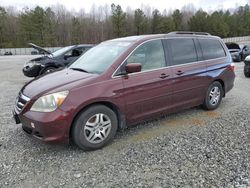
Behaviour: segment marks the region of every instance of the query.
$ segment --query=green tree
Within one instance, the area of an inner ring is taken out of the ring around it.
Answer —
[[[237,35],[249,35],[250,31],[250,8],[248,4],[244,6],[240,6],[236,12],[235,15],[235,17],[237,21],[236,25],[237,29]]]
[[[7,14],[4,7],[0,7],[0,48],[4,46],[5,38],[6,37],[5,32],[6,25],[5,24],[6,18],[6,14]]]
[[[47,46],[56,46],[56,38],[55,25],[56,27],[55,18],[55,14],[52,10],[51,8],[47,8],[45,11],[44,20],[44,44]]]
[[[178,9],[174,11],[172,15],[174,24],[175,24],[175,30],[182,30],[183,26],[182,22],[183,16],[179,9]]]
[[[220,12],[216,11],[215,12],[211,14],[211,15],[207,17],[207,26],[208,24],[207,31],[210,33],[214,35],[217,35],[221,37],[227,37],[229,33],[229,27],[225,21],[223,16],[223,12],[221,10]]]
[[[161,32],[162,24],[162,17],[159,11],[160,10],[155,9],[152,14],[153,18],[152,16],[152,33],[159,33]]]
[[[162,18],[162,23],[160,31],[162,33],[168,33],[173,31],[176,30],[176,26],[174,21],[172,17],[171,17],[166,16]]]
[[[77,17],[73,17],[72,20],[71,36],[71,40],[73,44],[81,43],[80,42],[80,36],[79,38],[80,34],[80,29],[81,25],[80,27],[80,22],[78,18]]]
[[[29,42],[32,42],[32,35],[33,31],[31,25],[32,25],[31,18],[31,13],[29,9],[27,7],[26,10],[25,8],[21,14],[20,13],[19,20],[20,29],[19,38],[20,44],[25,45]]]
[[[207,20],[208,14],[202,10],[200,10],[196,12],[194,16],[191,17],[189,22],[188,23],[191,31],[206,32],[208,27],[207,28],[207,24],[208,18]]]
[[[36,44],[43,46],[45,45],[45,29],[47,25],[46,26],[45,17],[45,12],[43,8],[38,6],[32,11],[31,12],[31,19],[33,35],[32,39],[33,39]]]
[[[134,22],[136,30],[136,34],[139,35],[145,32],[146,23],[147,23],[145,14],[144,13],[141,9],[136,9],[134,13]]]
[[[126,13],[124,13],[120,5],[111,4],[113,5],[111,5],[111,10],[112,14],[111,16],[113,28],[114,32],[116,36],[116,37],[120,37],[124,35],[124,29],[126,21]]]

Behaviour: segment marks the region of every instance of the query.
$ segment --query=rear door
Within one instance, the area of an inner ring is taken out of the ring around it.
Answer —
[[[204,61],[206,62],[207,70],[207,87],[216,79],[218,79],[227,66],[232,62],[229,61],[228,63],[228,58],[227,58],[225,49],[223,47],[222,42],[220,42],[220,40],[212,38],[199,38],[198,41],[201,47],[202,52]]]
[[[172,92],[172,73],[171,68],[167,67],[165,59],[165,55],[162,42],[160,39],[144,42],[128,57],[125,63],[127,64],[136,63],[140,63],[142,66],[142,71],[137,73],[133,73],[123,77],[124,90],[124,94],[126,103],[126,112],[129,122],[134,122],[134,120],[138,120],[143,119],[162,112],[167,110],[171,106]]]
[[[206,77],[206,63],[201,61],[201,51],[197,41],[195,38],[173,38],[165,40],[165,45],[168,46],[168,51],[173,72],[173,107],[175,110],[179,109],[186,108],[197,105],[203,102],[205,94],[206,82],[207,84]]]

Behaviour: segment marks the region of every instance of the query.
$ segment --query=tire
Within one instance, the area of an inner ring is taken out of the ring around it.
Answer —
[[[54,67],[50,67],[52,66],[46,68],[41,72],[41,76],[43,74],[47,74],[52,72],[56,70],[56,68]]]
[[[94,105],[81,112],[80,113],[76,118],[76,120],[74,121],[72,129],[71,134],[73,141],[77,146],[86,151],[89,150],[94,150],[99,149],[108,144],[114,137],[117,131],[118,127],[118,122],[117,117],[114,111],[113,111],[109,108],[103,105]]]
[[[250,66],[248,69],[246,65],[245,64],[244,69],[244,73],[245,77],[250,78]]]
[[[220,82],[216,81],[209,86],[209,87],[207,91],[206,96],[203,103],[203,108],[205,108],[207,110],[212,110],[216,109],[220,105],[222,98],[224,94],[224,91]]]

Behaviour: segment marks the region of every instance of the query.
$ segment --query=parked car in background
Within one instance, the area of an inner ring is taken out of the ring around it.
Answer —
[[[250,55],[246,57],[244,61],[245,65],[244,66],[244,73],[245,77],[250,78]]]
[[[242,56],[242,60],[245,60],[246,57],[250,55],[250,45],[244,45],[242,48],[242,53],[241,51]]]
[[[229,51],[234,62],[237,62],[244,61],[245,58],[249,55],[250,55],[250,45],[240,45],[236,43],[230,42],[231,43],[226,43],[226,45]]]
[[[31,55],[38,55],[40,53],[36,50],[32,50],[31,53]]]
[[[65,47],[58,50],[52,53],[41,47],[31,43],[28,44],[30,45],[40,53],[38,54],[43,54],[45,55],[31,60],[28,62],[24,64],[23,72],[25,76],[30,77],[36,77],[43,74],[51,72],[59,68],[63,68],[76,60],[84,53],[92,47],[94,45],[84,44],[74,45]]]
[[[231,43],[225,43],[229,51],[234,62],[238,62],[242,61],[243,57],[242,54],[242,50],[240,46],[236,43],[235,43],[229,42]]]
[[[13,55],[11,51],[8,51],[3,54],[5,55]]]
[[[206,33],[184,32],[174,32],[166,34],[134,36],[109,40],[98,45],[88,51],[67,68],[32,80],[21,89],[17,98],[13,113],[16,123],[22,123],[22,128],[26,133],[46,142],[65,141],[72,139],[74,143],[84,150],[91,150],[100,148],[109,143],[115,135],[117,130],[164,114],[173,113],[188,108],[201,105],[208,110],[213,110],[219,107],[222,99],[233,88],[235,76],[232,60],[226,46],[220,38]]]

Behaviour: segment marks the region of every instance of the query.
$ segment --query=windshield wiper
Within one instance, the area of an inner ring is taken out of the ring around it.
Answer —
[[[89,72],[83,69],[79,68],[70,68],[70,69],[83,72],[88,73],[89,73]]]

